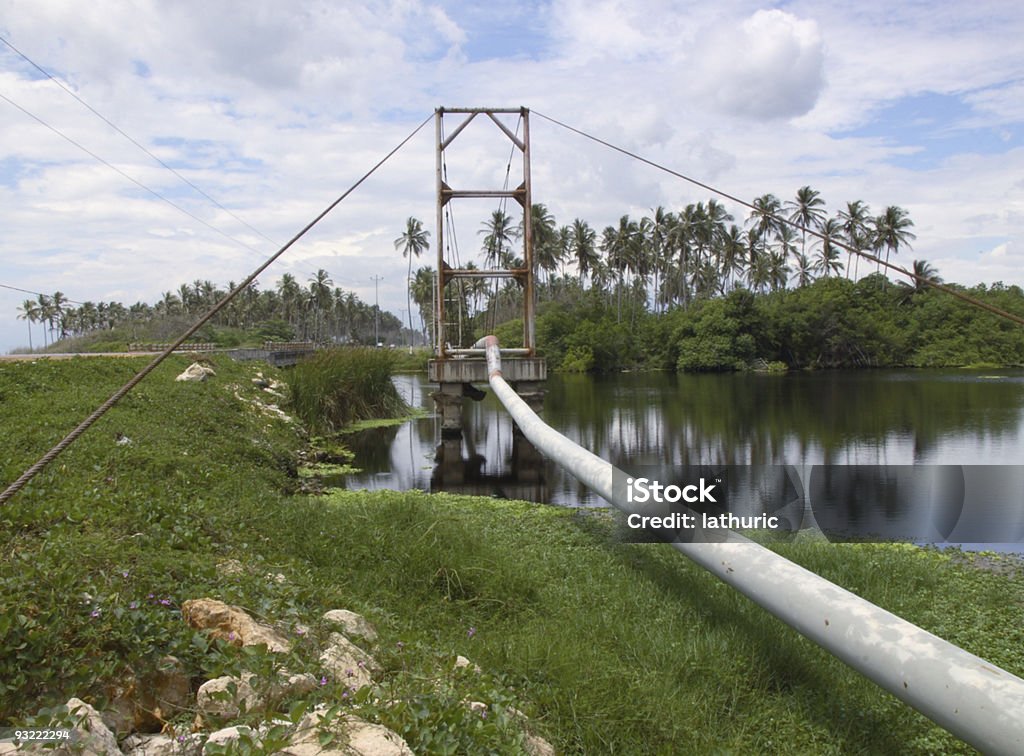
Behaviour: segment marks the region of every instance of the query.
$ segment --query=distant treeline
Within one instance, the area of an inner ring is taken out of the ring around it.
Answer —
[[[407,343],[408,335],[397,316],[364,302],[354,293],[334,286],[329,273],[321,268],[304,286],[291,274],[285,273],[273,289],[260,290],[254,284],[242,291],[213,320],[211,326],[198,334],[199,339],[221,343],[226,338],[236,341],[248,334],[254,340],[304,340],[334,343],[373,344],[376,337],[385,343]],[[73,307],[62,292],[26,300],[19,308],[19,319],[26,320],[30,347],[68,338],[92,336],[108,341],[161,341],[178,335],[200,315],[205,313],[235,287],[234,281],[222,287],[209,280],[197,280],[190,284],[181,284],[176,290],[166,291],[156,304],[138,302],[128,307],[118,302],[86,302]],[[42,338],[33,343],[33,324],[39,324]]]
[[[673,369],[683,371],[725,371],[784,366],[791,368],[882,367],[1024,366],[1024,328],[926,285],[895,284],[876,273],[855,282],[844,278],[822,278],[800,288],[757,293],[737,288],[725,296],[702,300],[659,314],[644,312],[631,319],[620,318],[615,303],[594,291],[543,304],[537,323],[537,343],[555,369],[605,371],[636,368]],[[1009,312],[1024,314],[1024,294],[1020,287],[998,284],[968,288],[951,286]],[[518,343],[521,324],[513,320],[499,328],[499,337],[506,343]]]

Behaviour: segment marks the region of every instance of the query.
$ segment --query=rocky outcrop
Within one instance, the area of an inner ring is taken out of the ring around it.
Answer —
[[[290,651],[290,644],[282,635],[268,625],[257,622],[242,609],[214,599],[205,598],[186,601],[182,606],[182,617],[191,626],[205,631],[214,638],[221,639],[240,646],[251,646],[265,644],[269,651],[284,653]]]
[[[323,712],[311,712],[302,719],[289,745],[281,752],[290,756],[414,756],[414,753],[400,736],[382,725],[373,724],[354,716],[342,716],[332,720],[325,720]],[[334,739],[325,746],[321,745],[321,736],[325,733],[333,735]]]
[[[349,637],[356,637],[361,638],[371,643],[376,642],[378,637],[375,628],[363,617],[357,613],[342,609],[337,609],[326,612],[322,617],[328,623],[338,626],[343,634]]]
[[[66,727],[69,721],[77,722],[74,742],[44,749],[46,753],[98,756],[198,756],[214,747],[266,750],[292,756],[411,756],[413,752],[401,736],[386,727],[320,704],[297,722],[272,718],[300,703],[320,685],[335,684],[342,688],[340,700],[358,707],[351,693],[373,683],[383,669],[372,655],[352,642],[348,636],[370,642],[377,638],[376,629],[359,614],[340,608],[323,614],[323,621],[338,628],[321,643],[317,676],[308,673],[294,674],[275,666],[277,673],[244,673],[207,680],[191,696],[191,681],[180,661],[167,655],[154,670],[138,678],[129,671],[124,683],[107,691],[113,707],[104,714],[120,734],[132,733],[119,747],[116,735],[93,707],[74,697],[67,702],[68,716],[54,721],[50,727]],[[239,607],[207,598],[183,602],[182,616],[191,626],[239,645],[265,645],[272,651],[287,651],[289,644],[272,626],[258,622]],[[530,731],[527,717],[514,709],[505,709],[523,732],[523,752],[531,756],[553,756],[555,751],[547,741]],[[449,686],[466,676],[450,674],[453,670],[480,671],[469,659],[459,656],[441,673]],[[185,711],[196,712],[191,734],[183,734],[169,722]],[[317,629],[303,628],[299,650],[318,638]],[[486,718],[490,705],[465,699],[464,704]],[[389,707],[402,702],[373,698],[369,703],[377,707]],[[42,744],[31,744],[17,752],[44,753]],[[231,575],[242,565],[223,563],[223,573]],[[0,743],[0,756],[15,752],[12,744]],[[253,726],[231,725],[242,717]]]
[[[251,683],[255,675],[247,674],[240,677],[224,676],[206,681],[197,691],[196,704],[200,718],[199,723],[205,722],[207,718],[218,720],[226,720],[236,717],[244,711],[249,712],[258,706],[261,702]]]

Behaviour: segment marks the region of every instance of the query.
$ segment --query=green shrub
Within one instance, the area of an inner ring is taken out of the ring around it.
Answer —
[[[318,432],[334,432],[355,421],[374,418],[391,417],[407,412],[408,408],[391,381],[395,356],[390,350],[367,348],[340,348],[319,352],[310,359],[297,364],[288,374],[292,408],[308,427]]]

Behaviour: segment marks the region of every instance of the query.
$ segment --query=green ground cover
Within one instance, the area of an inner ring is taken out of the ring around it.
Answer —
[[[319,673],[314,647],[323,610],[343,607],[366,614],[382,634],[377,654],[385,667],[377,697],[407,702],[397,707],[376,706],[369,695],[347,699],[338,681],[327,680],[316,692],[280,704],[281,711],[321,702],[342,703],[400,731],[419,753],[517,753],[520,747],[506,707],[522,709],[561,753],[957,753],[971,750],[665,546],[622,543],[606,517],[537,505],[412,492],[302,494],[296,466],[304,432],[253,404],[263,396],[249,381],[257,368],[214,357],[215,377],[200,385],[173,382],[188,361],[175,356],[0,511],[0,725],[14,725],[74,694],[102,706],[110,684],[128,669],[140,674],[169,652],[182,659],[196,683],[225,671],[261,671],[281,662],[206,640],[180,620],[181,602],[206,595],[240,605],[288,630],[309,623],[285,661],[291,670]],[[1024,578],[974,569],[964,557],[909,547],[796,543],[774,546],[791,559],[1014,673],[1024,675]],[[0,364],[0,478],[9,482],[143,364],[135,359]],[[466,655],[486,671],[482,677],[451,671],[454,654]],[[468,697],[490,703],[496,716],[484,723],[461,704]],[[229,558],[243,563],[245,572],[225,579],[216,566]],[[249,718],[272,717],[277,712],[255,711]]]

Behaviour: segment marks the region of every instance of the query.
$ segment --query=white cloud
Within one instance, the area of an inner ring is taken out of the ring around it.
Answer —
[[[815,21],[801,19],[789,13],[775,9],[757,11],[737,26],[727,22],[719,23],[702,36],[693,53],[693,68],[685,72],[697,93],[719,111],[725,114],[757,119],[789,118],[806,113],[813,107],[824,84],[823,70],[824,54],[822,39]]]

